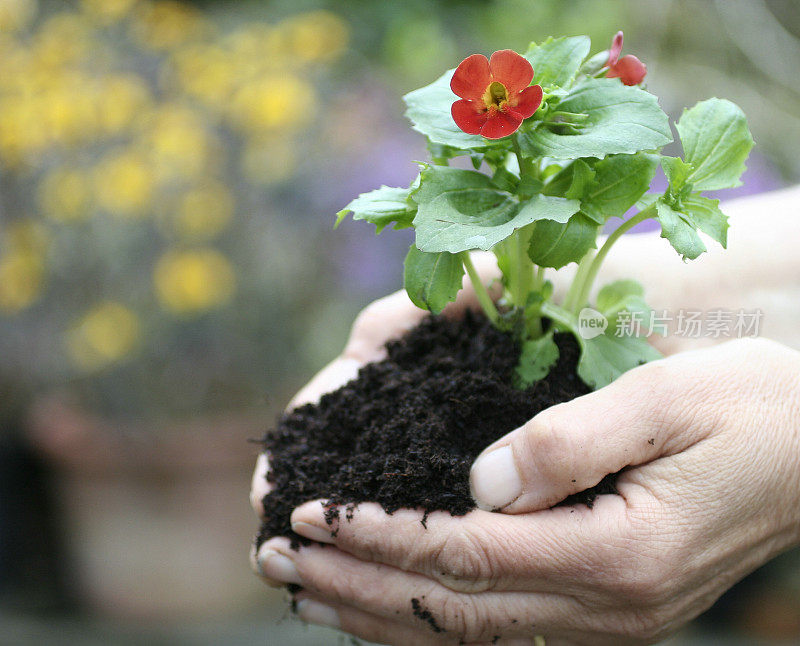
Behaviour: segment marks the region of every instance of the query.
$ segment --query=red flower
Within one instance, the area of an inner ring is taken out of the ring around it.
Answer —
[[[489,139],[498,139],[513,134],[520,126],[523,120],[533,115],[542,102],[543,92],[539,85],[530,86],[535,71],[527,60],[512,50],[501,50],[494,53],[489,60],[481,54],[474,54],[463,60],[454,72],[450,85],[453,92],[462,99],[452,103],[451,113],[456,125],[468,134],[479,134]]]
[[[629,55],[619,58],[623,45],[623,32],[619,30],[613,39],[607,64],[608,69],[607,78],[614,78],[619,77],[624,84],[630,86],[637,85],[642,82],[647,72],[646,65],[633,55]]]

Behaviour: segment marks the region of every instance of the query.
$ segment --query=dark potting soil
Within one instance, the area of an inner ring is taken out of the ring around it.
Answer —
[[[257,537],[257,546],[272,536],[290,536],[294,548],[309,541],[291,532],[290,517],[293,508],[312,499],[326,499],[337,505],[370,501],[380,503],[389,514],[401,508],[418,508],[426,513],[442,509],[461,516],[476,507],[470,495],[469,472],[473,461],[482,450],[547,407],[585,394],[590,390],[575,374],[580,348],[572,335],[555,335],[561,356],[547,377],[526,390],[513,388],[513,374],[520,352],[510,336],[493,328],[486,318],[469,313],[460,319],[429,317],[402,338],[387,344],[388,358],[362,367],[357,378],[322,398],[318,404],[307,404],[283,415],[262,442],[271,459],[268,480],[275,485],[263,502],[267,513]],[[592,489],[572,496],[561,504],[591,504],[599,493],[616,493],[612,475]]]

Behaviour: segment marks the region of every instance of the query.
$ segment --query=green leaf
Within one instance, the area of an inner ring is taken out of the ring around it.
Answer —
[[[640,153],[633,155],[615,155],[607,157],[594,165],[594,180],[583,190],[582,211],[601,225],[610,217],[620,217],[637,202],[648,189],[658,167],[659,157],[653,154]]]
[[[661,358],[661,354],[650,345],[645,338],[634,336],[611,336],[606,333],[590,339],[584,339],[578,336],[582,351],[578,366],[578,374],[583,381],[593,389],[599,389],[609,384],[629,370],[650,361]]]
[[[740,108],[733,103],[723,99],[713,98],[699,103],[689,110],[685,110],[677,124],[677,128],[683,145],[686,161],[695,168],[686,179],[693,184],[696,191],[728,188],[741,185],[740,178],[746,167],[745,162],[754,143],[744,114]]]
[[[642,211],[648,208],[654,204],[662,196],[657,193],[645,193],[636,203],[634,206],[638,211]]]
[[[557,159],[572,159],[582,157],[593,157],[602,158],[609,154],[628,153],[657,149],[673,140],[667,117],[659,106],[656,97],[635,86],[625,86],[616,79],[591,79],[578,85],[567,94],[557,106],[558,110],[589,115],[576,134],[560,134],[543,125],[532,129],[523,125],[519,137],[520,145],[525,154],[536,157],[545,156]]]
[[[539,220],[565,220],[579,209],[578,201],[538,195],[520,204],[507,193],[494,189],[467,188],[445,192],[429,202],[420,203],[413,224],[416,229],[416,244],[421,250],[430,252],[447,251],[454,253],[476,249],[489,250],[495,245],[510,236],[514,231]]]
[[[608,320],[610,330],[615,330],[619,313],[625,311],[644,317],[649,315],[650,309],[644,300],[644,288],[638,282],[631,280],[618,280],[604,286],[598,294],[596,302],[596,309],[602,313]]]
[[[576,200],[538,194],[527,200],[521,203],[518,216],[529,222],[544,221],[549,221],[561,223],[566,223],[580,209],[580,202]]]
[[[416,207],[413,202],[408,199],[411,189],[382,186],[380,188],[360,195],[337,213],[337,219],[334,228],[338,227],[347,214],[353,212],[353,220],[366,220],[376,226],[376,233],[380,233],[387,225],[394,223],[394,229],[400,229],[410,227],[416,212]]]
[[[502,190],[515,193],[520,183],[520,181],[518,177],[503,167],[498,167],[495,171],[492,177],[492,181],[494,185]]]
[[[449,146],[429,141],[427,143],[427,147],[432,160],[437,164],[446,165],[450,159],[457,157],[464,154],[462,150]]]
[[[446,192],[472,188],[496,189],[490,177],[480,172],[449,167],[425,164],[421,170],[418,188],[411,193],[412,199],[418,204],[428,203]]]
[[[419,249],[429,252],[447,251],[453,253],[475,249],[489,250],[496,244],[511,235],[515,230],[539,220],[552,219],[564,222],[580,208],[577,201],[539,195],[520,203],[510,194],[497,188],[491,178],[479,172],[440,166],[425,166],[421,172],[419,188],[411,195],[419,207],[412,224],[416,229],[416,244]]]
[[[544,87],[567,87],[575,77],[589,51],[591,43],[588,36],[577,36],[575,37],[563,37],[555,39],[551,37],[539,45],[532,43],[524,56],[533,66],[535,75],[534,82]]]
[[[693,170],[693,166],[676,157],[662,156],[661,160],[661,164],[671,188],[678,192],[683,188]]]
[[[636,281],[632,280],[618,280],[604,286],[599,292],[597,297],[596,306],[601,313],[606,314],[621,311],[629,300],[636,299],[643,300],[644,294],[644,289],[642,285]]]
[[[455,123],[451,114],[451,106],[459,98],[450,90],[450,83],[454,70],[450,70],[429,85],[414,91],[404,96],[407,109],[405,115],[411,120],[413,129],[427,136],[430,142],[464,150],[479,150],[506,144],[486,139],[478,135],[470,135],[462,131]]]
[[[542,314],[552,320],[557,328],[572,332],[580,344],[582,351],[578,366],[578,374],[585,383],[594,389],[603,388],[629,369],[662,357],[660,353],[651,346],[645,338],[628,335],[616,336],[611,329],[590,339],[586,339],[581,335],[578,321],[572,313],[547,301],[541,308]]]
[[[718,208],[719,200],[707,198],[699,195],[693,195],[683,200],[683,209],[691,216],[691,220],[697,227],[701,231],[708,235],[723,247],[727,248],[727,233],[729,226],[727,216]]]
[[[677,252],[685,259],[695,259],[706,250],[706,246],[696,231],[697,227],[686,214],[676,210],[659,200],[656,205],[657,211],[657,218],[661,225],[662,230],[661,237],[666,238]]]
[[[559,351],[551,333],[537,339],[529,340],[523,343],[518,365],[515,370],[515,380],[517,388],[526,388],[545,377],[558,360]]]
[[[449,303],[454,301],[462,285],[462,279],[465,271],[460,256],[444,252],[440,253],[426,253],[419,250],[412,244],[405,259],[404,266],[404,286],[412,302],[419,307],[437,314]]]
[[[572,199],[582,199],[587,186],[594,178],[595,172],[584,160],[578,159],[555,174],[545,186],[542,192],[548,195],[554,195],[563,196]]]
[[[543,220],[537,223],[528,250],[529,257],[535,264],[544,267],[560,268],[572,262],[578,262],[592,248],[596,248],[596,239],[598,231],[598,225],[582,213],[577,213],[565,224],[551,220]]]

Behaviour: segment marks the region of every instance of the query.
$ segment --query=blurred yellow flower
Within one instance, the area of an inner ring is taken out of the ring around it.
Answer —
[[[202,312],[223,304],[231,298],[235,290],[236,280],[234,271],[228,260],[219,251],[209,248],[167,252],[158,263],[154,275],[154,281],[157,294],[163,306],[177,314],[193,314]]]
[[[249,70],[278,69],[285,67],[289,62],[286,40],[284,31],[263,23],[252,23],[238,29],[229,34],[224,40],[229,48],[242,78]]]
[[[241,81],[242,69],[235,64],[230,54],[219,46],[205,45],[191,45],[178,51],[173,58],[173,63],[175,67],[178,81],[186,92],[194,96],[207,105],[219,109],[224,106],[237,82]]]
[[[27,26],[37,13],[37,2],[34,0],[0,0],[0,33],[15,31]]]
[[[80,0],[81,6],[84,12],[101,23],[108,24],[119,21],[127,15],[131,9],[139,0]]]
[[[11,99],[7,100],[0,99],[0,155],[9,167],[15,168],[32,155],[46,148],[48,140],[47,128],[42,115],[39,110],[38,104],[25,103]]]
[[[208,164],[212,142],[206,123],[195,110],[176,104],[164,104],[159,106],[145,120],[143,131],[138,143],[143,155],[148,156],[157,181],[170,182],[176,179],[195,179],[205,171]]]
[[[140,324],[134,312],[124,305],[116,302],[109,301],[101,303],[90,309],[74,327],[67,332],[65,340],[67,352],[71,360],[78,368],[88,371],[94,371],[108,366],[127,356],[134,348],[140,336]]]
[[[47,128],[49,137],[52,142],[67,145],[74,145],[92,138],[96,133],[99,124],[95,85],[81,73],[60,73],[57,81],[41,94],[41,112]]]
[[[135,19],[132,25],[133,35],[144,45],[156,50],[169,50],[202,37],[211,30],[211,25],[201,12],[185,3],[169,0],[159,0],[155,2],[144,4],[134,13]]]
[[[8,313],[14,313],[31,305],[41,293],[44,275],[44,264],[42,256],[32,249],[14,249],[0,258],[0,311]]]
[[[65,11],[54,14],[45,20],[35,33],[32,51],[35,62],[39,64],[54,67],[59,67],[76,62],[86,57],[87,53],[91,51],[94,45],[94,36],[90,26],[79,14]]]
[[[37,193],[38,200],[43,213],[51,219],[65,222],[82,220],[89,217],[92,191],[89,179],[86,174],[78,170],[63,168],[57,168],[46,175],[39,185]]]
[[[102,79],[101,91],[98,98],[98,112],[101,125],[107,133],[114,134],[124,131],[132,125],[137,117],[143,113],[149,106],[152,100],[151,92],[142,79],[133,75],[112,75]]]
[[[349,33],[347,25],[341,18],[331,12],[323,11],[314,11],[300,14],[289,19],[285,22],[288,44],[291,52],[302,60],[309,62],[327,62],[335,59],[343,53],[347,46],[349,38]]]
[[[125,152],[105,159],[94,170],[94,193],[99,206],[115,216],[133,218],[145,216],[152,203],[155,180],[150,166],[145,159],[134,153]]]
[[[193,189],[185,193],[181,198],[173,218],[173,227],[178,235],[189,240],[197,240],[210,239],[219,234],[227,225],[233,216],[234,204],[234,198],[226,188],[221,184],[214,182]]]
[[[288,130],[296,130],[309,122],[315,110],[316,98],[313,87],[301,78],[287,73],[266,75],[245,84],[235,94],[230,107],[233,118],[244,128],[255,133],[279,130],[284,133]]]

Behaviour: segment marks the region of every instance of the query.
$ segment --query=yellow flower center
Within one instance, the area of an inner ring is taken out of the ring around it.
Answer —
[[[483,100],[487,108],[495,107],[498,108],[502,108],[504,103],[508,102],[508,93],[504,85],[498,82],[492,82],[487,88],[483,96]]]

